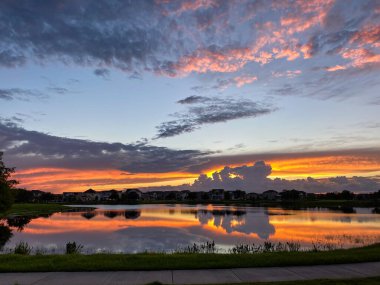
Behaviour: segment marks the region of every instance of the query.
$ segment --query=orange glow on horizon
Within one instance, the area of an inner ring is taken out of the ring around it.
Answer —
[[[112,169],[99,170],[85,169],[49,168],[30,168],[16,171],[14,178],[20,181],[20,186],[29,189],[38,189],[48,191],[55,193],[79,191],[83,191],[89,188],[97,190],[132,188],[163,186],[169,185],[173,186],[185,184],[192,184],[199,174],[186,172],[148,173],[130,173]],[[373,176],[380,175],[380,161],[377,157],[341,155],[337,156],[331,155],[327,156],[266,159],[266,163],[272,166],[272,172],[269,178],[297,179],[311,177],[320,179],[337,176]],[[226,165],[217,165],[201,171],[211,178],[213,172],[222,170]],[[252,165],[252,160],[247,160],[232,164],[225,163],[230,167],[235,167],[245,165]]]
[[[321,157],[314,157],[267,160],[266,163],[271,165],[272,169],[272,172],[269,178],[275,178],[294,179],[310,177],[317,178],[324,178],[342,175],[347,176],[353,176],[357,175],[364,176],[374,176],[380,174],[380,161],[370,159],[366,157],[344,156],[325,156]],[[223,165],[214,167],[205,171],[205,174],[210,177],[215,172],[221,171],[225,166]],[[236,167],[249,164],[252,165],[251,161],[241,163],[227,165],[230,167]]]

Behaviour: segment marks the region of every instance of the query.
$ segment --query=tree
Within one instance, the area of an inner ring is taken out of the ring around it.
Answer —
[[[11,229],[7,226],[3,224],[0,224],[0,251],[2,250],[4,246],[12,236],[13,235]]]
[[[15,170],[14,168],[7,168],[4,164],[2,157],[3,153],[1,151],[0,153],[0,212],[2,212],[8,210],[11,206],[13,202],[13,197],[12,192],[13,188],[18,182],[15,180],[10,179],[12,174]]]

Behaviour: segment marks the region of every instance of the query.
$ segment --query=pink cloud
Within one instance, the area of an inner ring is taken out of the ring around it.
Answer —
[[[333,5],[335,1],[331,0],[320,1],[322,0],[304,1],[300,0],[294,2],[294,11],[286,16],[281,18],[280,23],[286,33],[290,35],[293,34],[303,32],[313,27],[321,24],[325,22],[325,19],[329,11]]]
[[[362,30],[358,31],[351,37],[350,42],[350,43],[355,44],[356,44],[360,47],[367,45],[369,45],[375,47],[379,47],[380,39],[380,25],[374,26],[370,25],[366,25]]]
[[[350,66],[357,67],[361,68],[368,64],[376,63],[380,63],[380,54],[376,53],[373,52],[365,48],[360,48],[356,49],[348,49],[343,52],[342,55],[343,58],[351,60]]]
[[[282,77],[293,78],[301,74],[303,72],[300,70],[286,70],[288,71],[278,72],[280,71],[274,72],[272,72],[272,75],[277,78]]]
[[[333,72],[341,70],[344,70],[348,67],[340,65],[336,65],[334,66],[328,67],[325,69],[326,71]]]
[[[188,11],[195,11],[201,9],[206,9],[214,7],[216,7],[220,4],[215,0],[191,0],[189,1],[179,1],[180,5],[174,12],[178,14],[181,14]],[[158,1],[156,0],[156,3],[160,3],[167,4],[171,2],[168,0],[164,0]]]
[[[246,76],[242,75],[244,76],[239,76],[234,78],[235,83],[236,81],[236,86],[240,88],[241,87],[247,84],[253,83],[254,81],[258,80],[257,76],[253,76],[245,75]]]
[[[277,59],[282,58],[287,58],[288,61],[292,61],[299,57],[300,55],[301,54],[297,51],[293,49],[289,48],[282,48],[284,49],[278,48],[273,48],[272,50],[275,55],[276,60]]]
[[[272,53],[260,50],[270,41],[270,37],[263,36],[258,38],[253,45],[245,48],[233,48],[220,51],[213,51],[206,49],[199,49],[190,55],[181,57],[172,67],[178,75],[186,75],[192,72],[202,73],[213,72],[219,72],[224,73],[235,72],[241,69],[249,62],[256,62],[262,64],[266,64],[270,62],[272,58]]]
[[[196,52],[189,56],[185,56],[179,59],[179,61],[174,65],[174,69],[180,74],[187,74],[193,72],[201,73],[212,72],[220,72],[222,73],[235,72],[245,66],[248,61],[254,60],[254,56],[249,49],[242,48],[240,49],[233,49],[228,51],[224,53],[211,51],[205,49],[196,51]]]

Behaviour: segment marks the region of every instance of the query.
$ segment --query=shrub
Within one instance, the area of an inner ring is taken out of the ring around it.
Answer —
[[[28,255],[30,254],[32,249],[29,245],[28,243],[24,242],[19,242],[15,247],[14,252],[15,254]]]
[[[68,242],[66,245],[66,254],[80,254],[82,249],[83,249],[83,246],[78,244],[77,246],[76,242]]]

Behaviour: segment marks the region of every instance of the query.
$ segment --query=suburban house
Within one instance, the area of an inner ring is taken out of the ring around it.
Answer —
[[[225,191],[224,194],[224,199],[227,200],[242,200],[246,199],[246,192],[241,190],[235,190],[233,191]]]
[[[121,196],[128,200],[141,200],[143,196],[143,194],[139,189],[135,188],[131,189],[127,189],[122,192]]]
[[[260,198],[260,194],[253,192],[249,193],[246,194],[246,199],[249,200],[258,200]]]
[[[280,198],[280,196],[278,192],[274,190],[266,190],[268,191],[264,191],[260,196],[262,199],[267,200],[276,200]]]
[[[211,200],[219,201],[224,200],[224,189],[213,189],[209,192],[209,196]]]

